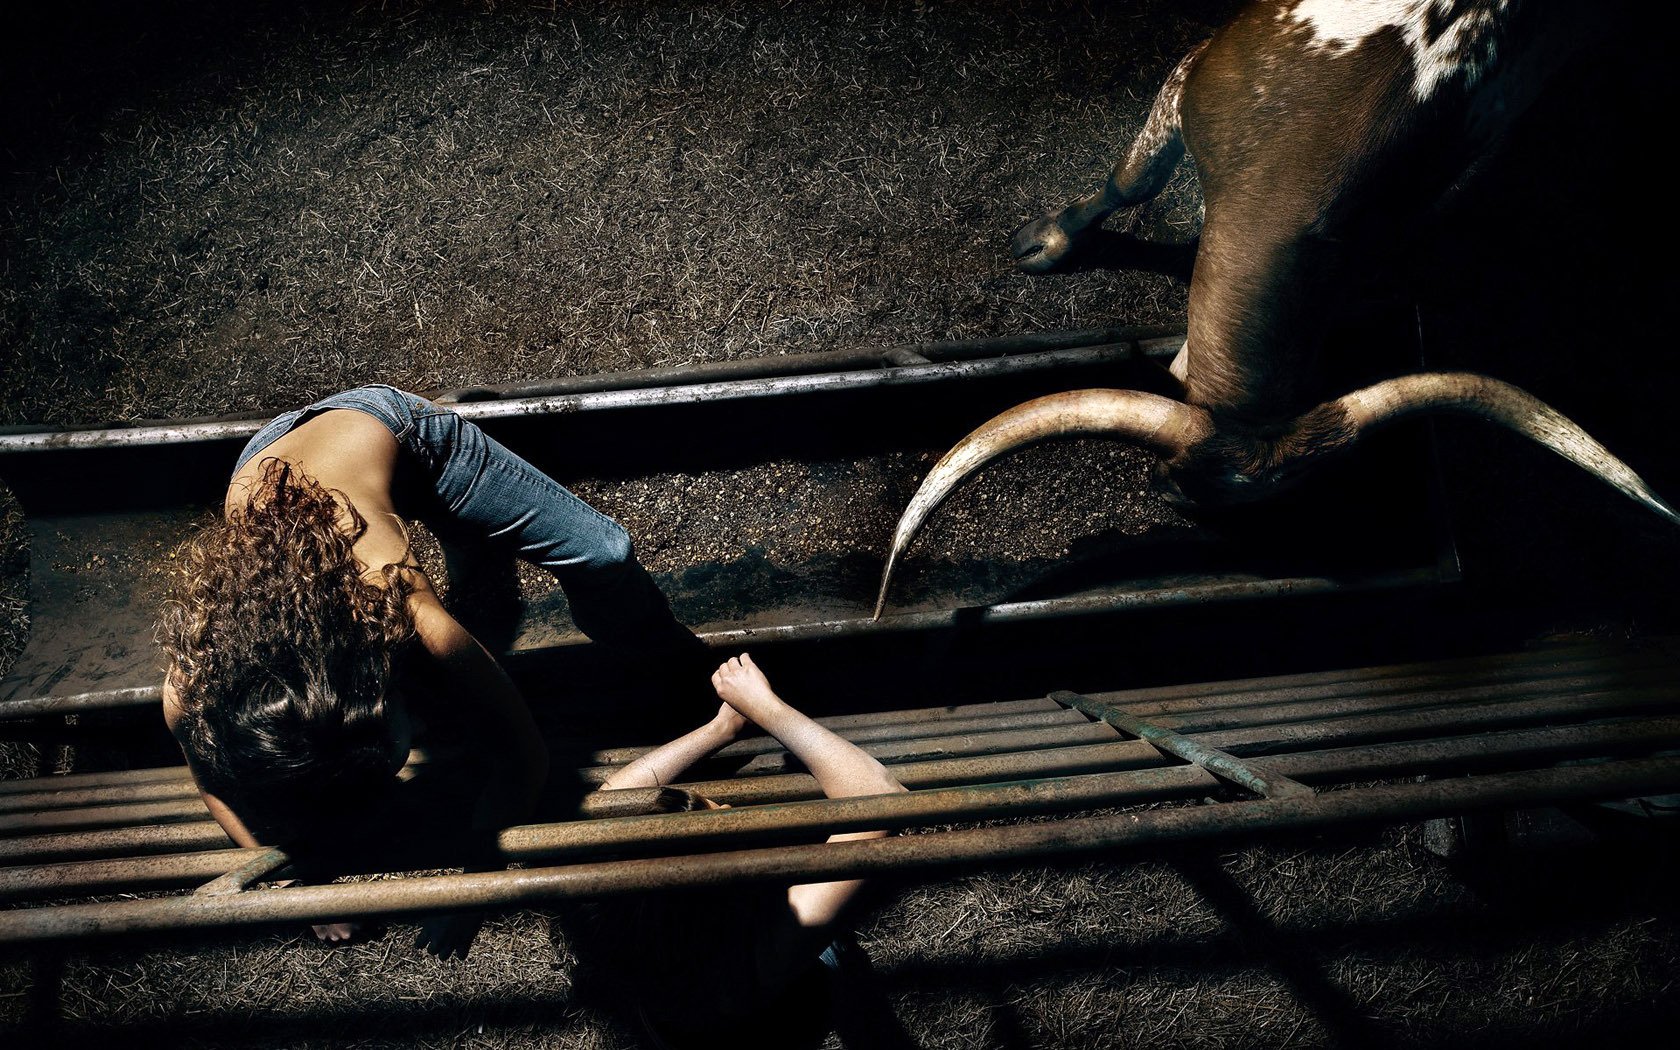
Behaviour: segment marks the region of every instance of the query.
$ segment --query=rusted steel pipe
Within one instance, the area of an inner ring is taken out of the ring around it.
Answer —
[[[667,367],[646,368],[561,377],[525,384],[494,384],[434,390],[426,396],[453,405],[483,401],[688,385],[708,382],[808,375],[815,373],[885,368],[895,356],[913,354],[929,362],[967,361],[1126,342],[1139,342],[1150,357],[1171,357],[1183,340],[1180,328],[1160,325],[1078,330],[1062,330],[978,339],[897,344],[883,348],[862,347],[828,351],[762,356]],[[0,427],[0,437],[242,422],[266,423],[278,410],[218,415],[55,429],[31,425]]]
[[[1183,698],[1154,703],[1146,696],[1129,695],[1125,692],[1090,694],[1160,720],[1173,717],[1191,717],[1202,712],[1217,712],[1241,719],[1244,712],[1287,704],[1324,703],[1322,710],[1334,710],[1337,701],[1354,707],[1364,701],[1381,702],[1384,698],[1407,695],[1449,695],[1460,698],[1515,696],[1525,691],[1554,692],[1575,688],[1600,688],[1625,684],[1642,684],[1674,676],[1680,667],[1672,660],[1614,667],[1571,666],[1546,675],[1498,676],[1473,682],[1447,675],[1412,677],[1392,682],[1376,683],[1352,691],[1344,687],[1281,688],[1207,697]]]
[[[1374,574],[1352,582],[1313,576],[1278,579],[1195,584],[1065,598],[1011,602],[961,609],[945,609],[923,612],[889,613],[876,621],[865,615],[830,621],[702,632],[701,637],[710,647],[727,652],[766,643],[811,642],[952,630],[972,631],[998,625],[1053,621],[1145,609],[1171,608],[1332,595],[1373,594],[1441,583],[1440,569],[1433,567]]]
[[[176,781],[188,777],[184,765],[137,769],[65,774],[17,780],[0,780],[0,798],[10,794],[67,789],[75,789],[142,784],[157,781]]]
[[[1369,698],[1293,699],[1266,705],[1244,705],[1227,708],[1207,708],[1176,713],[1139,712],[1156,724],[1185,733],[1199,733],[1288,722],[1326,720],[1437,707],[1450,709],[1447,713],[1476,705],[1521,702],[1575,696],[1609,697],[1619,693],[1635,695],[1672,686],[1676,681],[1675,669],[1659,668],[1633,675],[1566,678],[1400,694],[1385,694]]]
[[[74,809],[34,811],[0,815],[0,836],[37,833],[55,830],[85,829],[142,824],[167,824],[207,819],[207,811],[201,799],[194,796],[150,802],[83,807]]]
[[[1641,716],[1674,710],[1680,697],[1680,684],[1642,690],[1561,696],[1522,702],[1505,701],[1468,704],[1446,712],[1433,709],[1381,712],[1311,723],[1293,722],[1205,733],[1198,739],[1241,755],[1272,755],[1312,748],[1353,745],[1418,737],[1437,737],[1445,733],[1466,734],[1554,722]]]
[[[282,922],[317,922],[376,916],[402,917],[442,910],[508,909],[545,901],[611,896],[654,890],[758,883],[783,884],[1011,864],[1172,844],[1244,841],[1281,831],[1301,831],[1345,824],[1414,820],[1475,810],[1664,793],[1680,789],[1680,759],[1656,758],[1330,792],[1304,799],[1268,800],[1126,813],[903,837],[396,880],[285,888],[211,898],[171,898],[0,912],[0,943],[15,945],[170,929],[234,927]]]
[[[1277,721],[1344,716],[1348,714],[1562,692],[1601,692],[1605,684],[1630,685],[1666,682],[1674,675],[1671,667],[1658,666],[1463,686],[1404,694],[1387,691],[1339,696],[1339,689],[1269,690],[1201,698],[1171,706],[1140,701],[1134,711],[1164,728],[1190,733]],[[924,709],[898,713],[909,717],[888,723],[849,716],[823,720],[847,738],[866,746],[871,740],[911,740],[973,732],[1066,725],[1079,721],[1078,717],[1045,697],[1033,700]],[[28,810],[190,799],[197,793],[184,767],[148,770],[137,785],[61,789],[70,778],[41,778],[11,783],[36,786],[36,790],[0,795],[0,815]],[[766,736],[737,741],[718,753],[719,762],[743,756],[783,754],[779,744]],[[600,765],[616,765],[648,752],[652,747],[599,749],[590,756]],[[1112,704],[1130,703],[1141,691],[1090,693],[1094,701]],[[786,761],[771,758],[745,766],[742,775],[781,768]],[[909,757],[918,749],[881,747],[876,757]],[[987,753],[930,742],[929,751],[944,746],[952,753]],[[1406,678],[1411,683],[1438,685],[1439,676]],[[590,782],[601,782],[611,771],[586,770]],[[411,761],[424,762],[427,754],[417,751]],[[1263,696],[1270,703],[1249,702]]]
[[[1029,702],[1002,702],[997,704],[998,712],[946,717],[945,712],[984,710],[988,705],[940,709],[941,717],[828,728],[850,741],[860,745],[889,741],[903,741],[967,733],[989,733],[1010,730],[1031,730],[1076,725],[1085,720],[1044,698],[1037,698]],[[739,740],[719,750],[714,757],[721,759],[749,757],[781,751],[781,745],[772,737],[761,735]],[[630,747],[602,748],[590,752],[591,763],[598,765],[622,765],[653,750],[656,744]]]
[[[937,383],[958,379],[1001,377],[1073,367],[1125,362],[1146,354],[1165,352],[1182,343],[1182,339],[1127,340],[974,360],[962,360],[915,366],[713,381],[671,386],[620,388],[519,397],[455,404],[450,407],[464,418],[479,422],[495,419],[526,418],[682,404],[715,403]],[[112,448],[188,444],[248,438],[268,422],[267,417],[235,420],[76,430],[0,433],[0,456],[51,450]]]
[[[717,811],[728,819],[686,823],[663,816],[522,827],[504,831],[499,844],[508,860],[551,859],[584,851],[713,844],[772,830],[786,834],[828,833],[1065,812],[1069,810],[1198,797],[1221,787],[1219,780],[1196,766],[1174,765],[1060,778],[917,790],[904,795],[784,803]],[[1680,717],[1620,723],[1510,730],[1465,737],[1355,746],[1276,756],[1270,763],[1282,774],[1317,783],[1380,777],[1396,772],[1431,772],[1444,768],[1462,770],[1668,746],[1680,740]]]
[[[1531,701],[1484,702],[1453,709],[1449,718],[1434,709],[1353,716],[1312,723],[1293,722],[1208,733],[1199,742],[1241,756],[1267,755],[1417,736],[1438,735],[1445,730],[1467,733],[1567,718],[1601,718],[1674,707],[1680,686],[1665,686],[1642,691],[1560,696]],[[1154,748],[1138,740],[1078,746],[1014,755],[980,756],[893,765],[892,773],[909,787],[943,786],[1147,767],[1164,761]],[[677,785],[734,806],[816,797],[821,792],[808,774],[785,774],[741,779],[692,782]]]
[[[1053,813],[1087,807],[1103,807],[1205,795],[1221,786],[1218,779],[1196,766],[1160,766],[1059,778],[915,790],[907,794],[857,799],[799,801],[706,812],[735,815],[698,824],[658,817],[528,826],[504,831],[499,844],[508,860],[534,860],[576,855],[579,851],[620,850],[654,845],[714,844],[720,835],[750,837],[757,832],[827,833]],[[1467,736],[1342,747],[1273,756],[1268,762],[1281,774],[1317,783],[1450,769],[1498,768],[1514,761],[1538,761],[1666,747],[1680,742],[1680,716],[1588,725],[1505,730]]]
[[[132,892],[185,888],[226,874],[229,870],[249,861],[249,854],[266,851],[232,848],[188,853],[65,862],[13,868],[0,868],[0,902],[88,894]]]
[[[660,814],[510,828],[499,836],[500,855],[507,861],[549,861],[603,854],[753,844],[855,830],[1063,813],[1082,809],[1201,797],[1220,788],[1219,780],[1197,767],[1180,765],[1058,779],[917,791],[908,794],[787,803],[714,812],[722,815]],[[1500,731],[1474,736],[1339,748],[1276,757],[1272,764],[1282,773],[1317,783],[1445,771],[1459,772],[1588,756],[1597,757],[1670,746],[1680,739],[1680,717],[1629,722]],[[121,861],[0,869],[0,902],[126,888]],[[136,862],[136,882],[144,880],[147,888],[187,888],[200,881],[209,856],[225,866],[244,859],[247,872],[267,851],[258,849],[181,855],[178,869],[168,867],[169,857]]]
[[[1180,700],[1196,707],[1199,698],[1223,699],[1253,696],[1258,703],[1271,693],[1323,689],[1326,696],[1345,695],[1339,688],[1370,693],[1418,688],[1426,684],[1492,682],[1531,674],[1538,676],[1676,663],[1672,642],[1666,640],[1612,648],[1607,655],[1602,644],[1446,660],[1143,688],[1126,691],[1128,710],[1172,711]],[[159,685],[123,689],[0,701],[0,721],[46,715],[153,705],[162,702]],[[845,636],[849,624],[864,632],[883,629],[861,619],[700,634],[715,649],[728,649],[767,637]],[[831,728],[936,718],[942,710],[956,713],[985,705],[961,705],[954,707],[868,713],[817,719]],[[993,622],[1008,622],[1015,618],[1037,618],[1058,600],[1039,603],[1009,603],[987,608]],[[937,617],[949,614],[906,614],[886,619],[913,630],[912,617]],[[1067,607],[1069,615],[1084,611],[1093,600],[1087,598]],[[1041,698],[1010,703],[1052,706]],[[1279,592],[1305,593],[1301,586],[1278,587]],[[1306,581],[1272,581],[1280,585],[1302,584]],[[0,794],[8,788],[0,781]]]
[[[1305,694],[1267,691],[1265,705],[1248,702],[1257,694],[1234,695],[1226,705],[1213,698],[1175,709],[1184,714],[1161,714],[1159,708],[1146,702],[1128,709],[1162,727],[1188,734],[1235,727],[1499,699],[1506,697],[1528,698],[1571,692],[1600,694],[1612,687],[1663,685],[1674,679],[1674,667],[1653,667],[1633,673],[1581,675],[1466,686],[1397,695],[1388,691],[1341,696],[1313,690]],[[862,744],[872,740],[912,741],[962,732],[1059,725],[1071,718],[1067,708],[1046,699],[1010,703],[1011,708],[1026,710],[994,719],[982,717],[944,717],[949,712],[983,710],[986,705],[932,710],[936,716],[927,723],[905,722],[828,725],[852,742]],[[779,744],[769,737],[754,737],[731,744],[716,754],[718,759],[783,753]],[[603,766],[618,766],[652,750],[651,746],[597,750],[590,756]],[[1106,705],[1127,704],[1135,694],[1129,691],[1088,694],[1092,701]],[[910,749],[885,748],[871,753],[885,761],[887,755],[915,753]],[[778,766],[773,761],[743,766],[742,775]],[[592,776],[596,783],[610,774],[605,772]]]
[[[715,651],[738,651],[759,645],[823,641],[932,632],[950,629],[974,630],[989,626],[1041,622],[1126,612],[1130,610],[1218,604],[1409,589],[1439,581],[1436,569],[1413,569],[1370,576],[1352,584],[1319,576],[1172,586],[1149,589],[885,615],[878,622],[865,615],[825,621],[701,631],[698,637]],[[138,687],[132,690],[81,694],[71,697],[44,696],[0,701],[0,721],[22,720],[75,712],[147,706],[161,702],[159,687]],[[552,651],[593,644],[581,639],[558,642]],[[66,699],[74,703],[73,710],[62,705]]]
[[[482,386],[437,392],[432,399],[454,404],[486,399],[485,394],[501,399],[692,384],[703,382],[797,375],[857,368],[879,368],[891,364],[922,364],[938,361],[970,360],[1131,341],[1144,341],[1151,356],[1164,356],[1177,351],[1155,343],[1174,338],[1175,329],[1163,326],[1045,332],[974,340],[909,343],[882,348],[858,348],[810,353],[748,358],[688,365],[563,377],[535,383]]]
[[[860,748],[883,763],[892,764],[967,756],[1010,754],[1116,741],[1121,736],[1106,725],[1082,720],[1076,723],[1045,726],[1033,729],[964,733],[862,743]],[[733,778],[765,776],[804,770],[801,764],[780,747],[754,756],[725,756],[702,759],[695,768],[706,770],[727,767]],[[623,767],[618,764],[580,768],[577,773],[583,783],[601,783]]]
[[[119,804],[173,800],[197,796],[197,790],[182,766],[184,772],[179,778],[168,780],[151,780],[129,785],[22,792],[0,796],[0,814],[9,814],[109,804]]]
[[[1011,701],[999,701],[818,717],[813,720],[850,740],[866,739],[852,736],[853,730],[903,726],[997,716],[1008,716],[1042,714],[1063,715],[1066,711],[1043,696]]]
[[[1316,687],[1252,690],[1166,702],[1148,700],[1159,690],[1134,690],[1091,693],[1093,700],[1124,705],[1166,727],[1192,732],[1284,717],[1326,717],[1369,708],[1367,701],[1400,692],[1363,685],[1350,694],[1342,683],[1320,683]],[[1061,724],[1077,720],[1067,709],[1043,697],[1026,700],[952,706],[823,718],[818,721],[856,743],[950,733]],[[140,770],[63,776],[0,782],[0,812],[191,797],[195,791],[184,765]],[[1419,706],[1537,692],[1593,688],[1615,675],[1623,681],[1647,681],[1673,672],[1668,666],[1617,668],[1583,676],[1577,663],[1558,664],[1556,677],[1485,683],[1459,681],[1454,687],[1389,701],[1389,706]],[[738,741],[719,752],[719,759],[775,753],[782,749],[772,738],[761,736]],[[620,765],[650,751],[652,746],[595,749],[590,758],[594,765]],[[1438,686],[1442,675],[1405,676],[1400,680],[1414,686]],[[411,761],[426,761],[425,752],[416,752]]]
[[[135,856],[221,849],[232,846],[231,840],[206,813],[206,820],[170,825],[144,825],[73,832],[62,832],[0,839],[0,864],[33,864],[116,856]]]
[[[1435,734],[1447,727],[1462,732],[1562,717],[1599,717],[1674,705],[1679,687],[1667,683],[1653,688],[1569,694],[1530,700],[1467,702],[1439,712],[1435,703],[1421,710],[1358,713],[1318,722],[1300,723],[1286,711],[1282,723],[1206,733],[1200,742],[1241,756],[1382,739],[1389,736]],[[969,756],[894,764],[894,773],[909,786],[921,787],[990,782],[1034,776],[1061,776],[1158,764],[1162,759],[1152,746],[1124,741],[1059,747],[1024,753]],[[153,823],[205,821],[209,816],[198,799],[0,815],[0,836]],[[809,774],[790,773],[696,781],[681,785],[721,802],[739,805],[817,797],[821,792]],[[604,801],[594,796],[585,801],[582,816],[593,818]],[[585,771],[597,783],[604,779],[604,771]]]
[[[1194,764],[1219,777],[1265,798],[1281,799],[1302,797],[1312,794],[1312,789],[1276,771],[1263,762],[1241,759],[1228,753],[1079,694],[1066,691],[1051,693],[1051,699],[1098,719],[1122,733],[1144,740],[1164,752]]]
[[[1128,694],[1052,694],[1050,699],[1130,734],[1143,737],[1186,760],[1201,763],[1190,751],[1216,764],[1215,773],[1228,769],[1235,780],[1257,793],[1271,795],[1250,774],[1217,757],[1203,752],[1214,750],[1192,741],[1176,742],[1184,734],[1294,722],[1392,713],[1455,704],[1481,715],[1481,705],[1508,697],[1531,701],[1553,696],[1594,698],[1595,705],[1610,695],[1628,694],[1637,705],[1652,697],[1675,696],[1670,669],[1656,668],[1615,682],[1617,689],[1605,690],[1606,676],[1571,677],[1373,698],[1291,700],[1268,705],[1200,710],[1189,715],[1157,717],[1144,708],[1155,730],[1135,732],[1127,726],[1139,721],[1135,715],[1116,713],[1123,725],[1108,718],[1113,708],[1100,697],[1124,698]],[[861,745],[868,753],[886,763],[898,763],[949,756],[972,756],[1105,742],[1113,736],[1076,731],[1079,727],[1059,725],[1037,713],[1010,717],[1009,724],[1019,720],[1052,722],[1042,728],[1007,732],[987,732],[903,738]],[[731,771],[734,778],[782,773],[798,767],[772,739],[760,738],[739,743],[755,745],[756,756]],[[579,770],[584,782],[601,783],[618,768],[615,764]],[[739,759],[748,749],[731,746],[717,755],[719,760]],[[863,727],[846,732],[855,741],[866,732],[888,727]],[[966,721],[934,724],[949,727],[971,724]],[[1291,791],[1287,784],[1274,784],[1272,790]],[[1644,685],[1644,693],[1628,687]]]
[[[185,765],[143,771],[149,774],[168,772],[169,777],[149,775],[133,783],[109,782],[92,786],[61,786],[61,782],[72,781],[72,776],[39,778],[12,783],[29,784],[35,789],[0,795],[0,815],[37,811],[146,802],[161,802],[198,797],[198,789]],[[455,749],[413,749],[403,769],[410,774],[442,758],[458,757]]]
[[[1328,686],[1353,687],[1365,692],[1392,686],[1405,689],[1489,683],[1506,680],[1511,676],[1541,678],[1565,674],[1582,674],[1661,664],[1673,667],[1680,659],[1680,639],[1662,639],[1627,645],[1584,644],[1439,660],[1159,686],[1125,690],[1128,708],[1170,711],[1176,702],[1244,695],[1263,702],[1269,693],[1298,691]]]

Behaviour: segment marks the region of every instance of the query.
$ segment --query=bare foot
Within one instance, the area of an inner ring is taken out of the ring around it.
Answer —
[[[750,722],[739,712],[727,702],[722,704],[713,719],[713,724],[721,734],[731,739],[739,736],[746,728]]]
[[[361,924],[354,922],[313,925],[312,929],[319,940],[323,943],[334,945],[346,944],[353,940],[361,930]]]

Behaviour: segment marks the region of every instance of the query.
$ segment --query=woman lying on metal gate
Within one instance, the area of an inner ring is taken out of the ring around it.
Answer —
[[[573,927],[584,960],[610,976],[618,994],[631,996],[644,1024],[661,1045],[675,1047],[725,1045],[790,1047],[800,1043],[792,1027],[808,1027],[816,1038],[827,1030],[824,1011],[811,1009],[812,994],[848,950],[836,941],[836,921],[864,885],[862,879],[778,887],[733,887],[603,901],[577,906]],[[690,766],[733,741],[750,722],[771,735],[813,774],[825,796],[833,798],[901,792],[906,790],[878,760],[782,701],[748,654],[742,654],[719,667],[711,682],[724,703],[709,723],[633,761],[604,782],[601,789],[663,787],[676,782]],[[723,808],[719,803],[691,791],[663,791],[670,810]],[[888,831],[833,834],[829,842],[885,837]]]
[[[524,820],[546,780],[548,755],[523,699],[496,660],[445,608],[416,562],[401,515],[424,521],[444,545],[452,579],[466,555],[502,549],[548,569],[561,581],[577,627],[596,639],[691,665],[697,686],[709,664],[703,644],[675,620],[663,595],[634,558],[626,531],[452,411],[386,385],[343,392],[277,418],[254,436],[237,460],[220,522],[192,536],[179,554],[182,568],[165,605],[159,633],[169,664],[163,691],[164,713],[212,815],[240,847],[308,840],[326,818],[373,797],[403,765],[410,743],[409,694],[401,682],[445,688],[459,700],[486,753],[497,757],[472,823],[485,832]],[[420,942],[440,955],[465,954],[478,920],[457,917],[427,924]],[[342,923],[315,927],[323,941],[344,941],[355,927]]]

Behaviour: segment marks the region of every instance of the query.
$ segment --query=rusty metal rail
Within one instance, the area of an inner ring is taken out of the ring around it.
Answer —
[[[761,357],[688,366],[585,375],[525,384],[462,388],[435,392],[432,396],[466,418],[478,420],[594,412],[683,403],[734,401],[882,386],[936,383],[954,376],[1003,375],[1057,368],[1065,364],[1134,359],[1139,356],[1170,357],[1183,344],[1183,335],[1168,327],[1099,329],[1038,333],[978,340],[919,343],[902,346]],[[91,450],[246,440],[271,418],[271,412],[189,420],[146,421],[64,429],[23,426],[0,427],[0,456],[75,449]]]
[[[1454,704],[1456,718],[1515,718],[1573,708],[1581,703],[1626,705],[1665,701],[1673,670],[1654,654],[1645,660],[1631,658],[1609,669],[1576,662],[1536,664],[1528,679],[1444,688],[1442,675],[1396,676],[1413,687],[1411,692],[1367,691],[1355,684],[1317,683],[1287,689],[1237,689],[1225,697],[1197,698],[1194,709],[1151,690],[1093,694],[1089,701],[1100,706],[1122,701],[1163,729],[1196,733],[1337,718],[1355,714],[1368,718]],[[1053,698],[986,706],[992,708],[954,707],[895,713],[898,722],[870,722],[857,715],[822,720],[882,760],[892,762],[929,761],[1103,743],[1117,739],[1116,735],[1060,707]],[[204,817],[184,766],[163,769],[9,782],[0,797],[0,834],[67,824],[88,827],[128,815],[129,821]],[[772,739],[751,737],[722,750],[709,765],[732,765],[733,779],[787,772],[789,760]],[[597,749],[578,775],[587,782],[603,781],[613,769],[647,751],[646,747]],[[1432,716],[1425,714],[1396,724],[1429,726]],[[1252,733],[1237,737],[1238,746],[1259,746]],[[1331,722],[1343,733],[1366,723]],[[1526,704],[1501,705],[1512,698]],[[70,811],[55,817],[46,811]]]
[[[406,915],[452,907],[513,907],[539,901],[730,881],[827,879],[883,871],[939,871],[958,864],[998,864],[1179,841],[1246,839],[1272,832],[1360,821],[1413,819],[1478,808],[1680,791],[1680,661],[1667,643],[1642,649],[1593,649],[1140,690],[841,716],[824,721],[882,755],[909,793],[829,801],[763,741],[742,741],[717,761],[736,764],[729,777],[683,785],[736,807],[698,813],[646,815],[647,791],[593,793],[565,821],[507,829],[496,842],[503,860],[549,866],[477,875],[412,877],[365,884],[240,891],[275,875],[288,861],[275,850],[234,850],[194,796],[122,801],[125,792],[192,791],[177,769],[78,776],[61,792],[42,782],[8,785],[0,818],[0,903],[195,887],[192,897],[0,910],[0,943],[20,944],[122,933],[370,915]],[[1270,797],[1114,816],[1070,817],[1054,824],[989,826],[873,843],[815,844],[830,833],[1080,813],[1147,802],[1192,802],[1229,792],[1233,780]],[[580,775],[587,782],[641,752],[634,748],[596,748]],[[429,857],[393,849],[402,869],[448,866],[447,842]],[[1442,775],[1449,780],[1370,788],[1372,780]],[[1266,775],[1244,781],[1258,763]]]
[[[514,908],[553,901],[702,886],[820,881],[907,872],[928,873],[1177,844],[1246,841],[1256,837],[1356,823],[1421,819],[1479,809],[1598,800],[1680,789],[1680,760],[1655,758],[1348,790],[1313,796],[1069,819],[1064,821],[893,838],[642,859],[626,859],[496,872],[278,889],[219,896],[126,901],[13,911],[0,914],[0,944],[14,945],[191,928],[219,928],[370,917],[408,917],[441,910]],[[707,814],[685,814],[683,819],[706,820]]]
[[[504,860],[525,862],[798,839],[814,834],[986,819],[1005,813],[1014,817],[1047,815],[1101,807],[1201,798],[1221,787],[1221,778],[1196,765],[1164,765],[1110,773],[923,790],[865,799],[811,800],[731,809],[697,822],[684,814],[635,816],[518,827],[501,833],[498,845]],[[1515,762],[1545,762],[1616,753],[1637,753],[1680,738],[1680,717],[1616,721],[1597,725],[1509,730],[1459,737],[1324,749],[1279,756],[1268,764],[1281,775],[1316,783],[1412,774],[1499,770]],[[218,849],[163,856],[0,868],[0,901],[126,890],[189,888],[232,868],[233,881],[259,879],[279,864],[270,851]]]
[[[1049,333],[735,361],[455,392],[446,399],[561,480],[606,479],[733,468],[764,460],[766,425],[781,436],[777,455],[816,461],[856,459],[935,449],[1030,391],[1148,381],[1182,344],[1182,334],[1157,327]],[[1211,610],[1267,600],[1297,606],[1343,598],[1376,604],[1408,600],[1457,579],[1451,540],[1431,513],[1428,459],[1411,445],[1382,485],[1340,502],[1359,519],[1382,522],[1381,556],[1329,556],[1320,543],[1266,544],[1266,571],[1254,573],[1231,534],[1188,523],[1169,531],[1169,558],[1137,558],[1131,543],[1105,539],[1090,547],[1103,572],[1076,579],[1035,561],[1007,562],[988,568],[983,587],[965,567],[930,557],[917,602],[878,622],[869,617],[873,594],[850,565],[838,571],[822,557],[786,568],[790,582],[768,606],[746,608],[738,584],[763,566],[750,552],[705,566],[689,597],[700,636],[715,649],[803,652],[841,644],[858,653],[899,653],[928,639],[1036,638],[1065,624],[1087,628],[1143,610]],[[35,562],[34,633],[14,672],[0,684],[0,734],[75,743],[121,732],[113,718],[65,719],[150,708],[158,703],[156,658],[149,642],[155,566],[143,558],[105,560],[97,575],[67,571],[114,547],[162,553],[183,536],[198,509],[215,504],[238,443],[266,422],[265,416],[145,422],[55,432],[0,428],[0,471],[31,517]],[[533,681],[556,680],[609,659],[592,649],[556,601],[531,603],[514,628],[510,672],[529,656]],[[986,699],[1016,696],[1038,684],[1036,677],[1002,685]],[[72,471],[85,479],[78,487],[60,483]],[[670,442],[669,433],[693,434],[693,440]]]

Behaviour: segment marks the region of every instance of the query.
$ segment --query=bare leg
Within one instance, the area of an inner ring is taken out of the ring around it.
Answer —
[[[1157,95],[1144,127],[1100,189],[1019,228],[1011,239],[1011,251],[1019,269],[1039,274],[1062,264],[1105,219],[1119,209],[1136,205],[1156,196],[1166,184],[1184,152],[1180,126],[1180,104],[1186,77],[1205,43],[1193,48],[1176,66]]]

